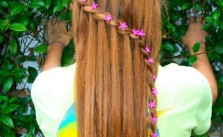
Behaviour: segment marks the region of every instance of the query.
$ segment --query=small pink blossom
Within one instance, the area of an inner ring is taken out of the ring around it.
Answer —
[[[158,137],[157,133],[153,133],[152,132],[151,137]]]
[[[153,77],[154,82],[155,81],[157,77],[156,76],[155,74]]]
[[[147,60],[150,64],[154,64],[155,63],[153,59],[149,57]]]
[[[96,10],[98,8],[98,4],[94,2],[91,7],[92,7],[93,10]]]
[[[134,35],[138,35],[138,30],[134,29],[132,29],[133,36]]]
[[[112,20],[112,18],[111,14],[107,14],[105,17],[105,20],[107,23]]]
[[[154,96],[155,94],[155,97],[158,93],[156,89],[154,88],[152,88],[152,91],[151,91]]]
[[[144,30],[139,30],[138,32],[138,36],[143,37],[147,35],[145,33]]]
[[[153,124],[156,124],[157,122],[157,117],[155,116],[151,118]]]
[[[154,101],[150,101],[148,105],[149,109],[150,107],[151,109],[156,107],[156,103]]]
[[[128,27],[126,23],[127,22],[121,22],[119,28],[123,30],[124,30]]]
[[[87,2],[87,0],[82,0],[82,2]]]
[[[151,53],[151,49],[146,46],[145,49],[147,53]]]

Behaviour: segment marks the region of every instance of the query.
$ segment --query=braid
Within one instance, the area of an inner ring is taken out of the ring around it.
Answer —
[[[85,30],[86,34],[78,30],[78,24],[75,30],[78,46],[85,42],[87,46],[86,50],[87,54],[82,53],[80,57],[85,57],[91,60],[85,60],[86,64],[86,68],[80,67],[81,71],[77,77],[82,77],[83,81],[76,82],[76,84],[83,82],[85,86],[79,86],[79,91],[77,94],[83,95],[77,99],[77,107],[77,113],[79,118],[78,129],[80,137],[111,137],[115,136],[134,137],[138,136],[143,137],[147,137],[149,128],[151,137],[157,137],[157,102],[155,82],[155,78],[157,74],[159,61],[158,56],[158,52],[161,41],[161,28],[160,9],[160,1],[152,0],[146,1],[140,0],[134,5],[132,1],[126,0],[121,1],[117,0],[98,0],[100,7],[92,0],[77,0],[80,10],[75,11],[80,13],[76,20],[78,22],[85,22],[87,25],[79,30]],[[83,38],[87,35],[88,40],[84,42]],[[153,7],[151,10],[144,5],[151,5],[147,7]],[[85,76],[80,76],[82,71]],[[88,19],[81,15],[87,15]],[[81,105],[81,101],[86,103]],[[84,117],[79,115],[84,113]],[[80,110],[82,106],[84,110]],[[78,35],[79,33],[85,36]],[[139,31],[135,29],[140,28]],[[93,3],[95,5],[89,5]]]

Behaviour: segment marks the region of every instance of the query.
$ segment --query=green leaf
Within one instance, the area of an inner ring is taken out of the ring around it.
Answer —
[[[220,42],[216,42],[215,45],[215,51],[219,54],[223,54],[223,41],[218,41]]]
[[[0,95],[0,103],[4,100],[5,101],[9,98],[6,96]]]
[[[12,77],[8,77],[3,83],[3,88],[4,92],[8,92],[12,86],[13,84],[13,78]]]
[[[12,128],[9,132],[6,132],[4,133],[5,137],[16,137],[15,132]]]
[[[19,5],[18,5],[14,7],[13,7],[11,11],[10,12],[10,16],[13,16],[19,13],[27,7]]]
[[[193,47],[193,52],[196,53],[199,51],[201,44],[202,43],[198,42],[194,44]]]
[[[31,19],[32,18],[26,17],[21,18],[19,19],[19,23],[24,24],[22,25],[27,26],[29,23]]]
[[[211,23],[212,24],[214,20],[215,19],[211,16],[207,16],[206,18],[205,16],[205,20],[207,23]]]
[[[192,5],[191,3],[187,2],[188,3],[183,3],[181,6],[181,10],[185,10],[190,8]]]
[[[194,3],[194,8],[198,11],[202,11],[202,7],[201,4],[196,3],[195,5]]]
[[[55,13],[62,10],[64,7],[63,5],[56,5],[53,10],[53,13]]]
[[[72,14],[71,11],[69,11],[65,13],[60,15],[60,19],[65,20],[67,22],[71,22],[72,18]]]
[[[214,20],[218,20],[221,14],[221,11],[218,9],[214,11],[212,15],[212,16]]]
[[[16,97],[11,97],[9,100],[10,103],[18,101],[18,98]]]
[[[171,44],[168,42],[167,42],[163,45],[164,49],[165,49],[169,51],[175,51],[175,47]]]
[[[0,5],[4,7],[8,8],[9,5],[8,4],[6,1],[0,1]]]
[[[10,43],[9,51],[11,56],[16,56],[18,53],[18,46],[16,40],[13,38]]]
[[[64,7],[68,7],[70,0],[62,0],[62,4]]]
[[[14,128],[14,125],[12,119],[7,115],[0,115],[0,121],[4,123],[6,125],[12,128]]]
[[[44,44],[42,44],[34,48],[34,50],[35,52],[40,54],[45,53],[47,53],[47,48],[48,46]]]
[[[24,24],[18,23],[14,23],[9,25],[9,29],[15,31],[26,31],[26,26],[22,25]]]
[[[168,23],[167,26],[168,30],[172,33],[175,33],[176,31],[176,29],[174,25],[170,23]]]
[[[215,0],[218,6],[221,6],[219,7],[223,8],[223,0]]]
[[[0,70],[0,75],[6,77],[10,76],[11,74],[12,73],[8,70]]]
[[[44,4],[47,10],[48,8],[49,10],[49,8],[51,4],[51,0],[44,0]]]
[[[29,75],[28,79],[28,83],[30,83],[34,82],[34,81],[38,74],[37,70],[33,67],[30,67],[29,65],[28,70]]]
[[[10,25],[10,20],[9,19],[1,20],[0,18],[0,32],[2,32],[8,29],[9,23]]]
[[[36,8],[45,7],[43,0],[36,0],[32,2],[31,2],[29,6],[33,8]]]
[[[195,56],[190,56],[188,59],[189,66],[190,64],[191,66],[197,61],[197,57]]]
[[[14,104],[9,104],[8,106],[1,110],[0,111],[1,114],[7,114],[12,112],[16,110],[19,106],[20,105]]]
[[[207,23],[208,24],[204,24],[202,27],[203,30],[207,31],[211,28],[211,24]]]

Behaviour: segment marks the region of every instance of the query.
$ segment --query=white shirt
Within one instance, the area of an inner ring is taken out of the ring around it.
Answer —
[[[158,121],[158,127],[161,137],[190,137],[192,129],[197,134],[204,134],[210,128],[211,122],[212,99],[211,90],[209,85],[205,77],[199,72],[195,69],[190,67],[179,66],[176,64],[171,64],[164,67],[159,66],[158,76],[156,82],[156,87],[159,92],[157,99],[158,99],[158,104],[157,109],[158,113],[162,113],[163,111],[168,110],[159,116]],[[74,102],[74,83],[75,65],[73,65],[64,68],[60,67],[54,68],[40,73],[33,84],[31,93],[34,104],[35,105],[37,121],[42,131],[46,137],[56,137],[57,135],[58,129],[67,111]]]

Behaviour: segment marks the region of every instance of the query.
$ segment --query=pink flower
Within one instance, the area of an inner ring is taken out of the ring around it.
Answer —
[[[82,0],[82,2],[87,2],[87,0]]]
[[[155,116],[151,118],[153,124],[156,124],[157,120],[157,118]]]
[[[153,133],[152,132],[151,137],[158,137],[157,133]]]
[[[155,97],[158,93],[156,89],[154,88],[152,88],[152,91],[151,91],[154,96],[155,94]]]
[[[154,64],[155,63],[153,59],[149,57],[147,60],[150,64]]]
[[[150,107],[151,109],[156,107],[156,103],[154,101],[150,101],[148,105],[149,109]]]
[[[153,77],[154,82],[155,81],[157,77],[156,76],[155,74]]]
[[[98,5],[98,4],[94,2],[91,7],[92,7],[93,10],[97,9]]]
[[[107,14],[105,17],[105,20],[107,23],[112,20],[112,18],[111,14]]]
[[[144,30],[139,30],[138,32],[138,36],[143,37],[147,35],[145,33]]]
[[[151,49],[146,46],[145,49],[147,53],[151,53]]]
[[[119,26],[120,29],[124,30],[128,27],[126,23],[127,22],[121,22]]]
[[[138,35],[138,30],[134,29],[132,29],[133,36],[134,35]]]

